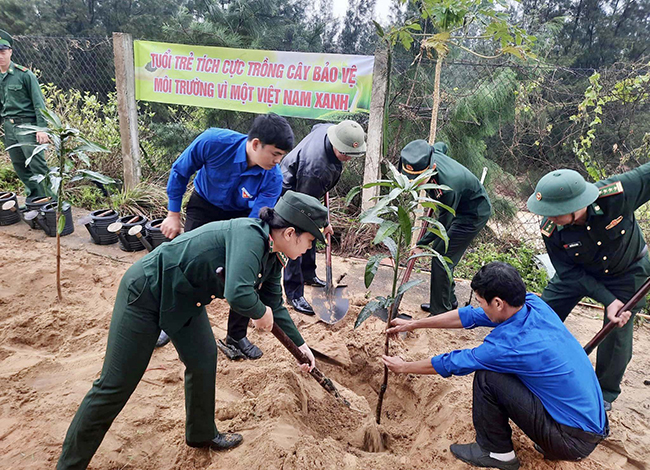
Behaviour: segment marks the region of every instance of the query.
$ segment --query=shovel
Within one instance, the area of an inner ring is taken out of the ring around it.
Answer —
[[[331,235],[327,234],[326,259],[326,282],[325,293],[320,288],[312,297],[312,307],[319,319],[328,324],[334,324],[343,319],[349,309],[349,300],[343,297],[343,291],[346,286],[338,284],[335,288],[333,284],[332,273],[331,246]],[[329,193],[325,193],[325,204],[328,210],[328,224],[329,222]]]

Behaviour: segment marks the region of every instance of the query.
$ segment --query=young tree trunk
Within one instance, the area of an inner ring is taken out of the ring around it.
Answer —
[[[433,100],[431,121],[430,125],[429,144],[434,145],[437,131],[438,112],[440,104],[440,83],[442,64],[446,55],[445,53],[438,52],[435,70],[434,85]]]

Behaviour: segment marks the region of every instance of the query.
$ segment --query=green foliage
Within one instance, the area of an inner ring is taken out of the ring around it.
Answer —
[[[7,162],[0,161],[0,191],[10,191],[19,194],[23,191],[23,187],[22,183],[15,172],[11,163]]]
[[[389,163],[389,178],[364,185],[364,188],[379,186],[389,193],[376,198],[376,205],[360,215],[361,224],[371,224],[379,226],[373,242],[374,246],[382,244],[388,249],[389,255],[382,253],[371,256],[367,263],[364,275],[365,287],[370,288],[382,260],[388,257],[392,259],[393,277],[391,295],[379,297],[368,303],[360,313],[355,324],[355,328],[380,309],[390,309],[400,296],[419,282],[404,283],[398,290],[400,260],[424,257],[438,257],[442,262],[451,278],[451,271],[441,255],[429,246],[420,247],[424,252],[408,258],[412,248],[413,232],[420,230],[415,223],[432,223],[428,230],[448,243],[448,238],[444,228],[433,219],[416,215],[419,205],[431,208],[435,215],[440,210],[447,210],[453,213],[452,209],[432,198],[419,196],[419,191],[434,190],[451,190],[447,186],[428,183],[429,179],[435,174],[435,170],[429,169],[411,181]],[[357,187],[351,190],[346,199],[347,204],[354,196],[360,192],[361,188]]]
[[[513,202],[506,198],[498,196],[492,196],[490,199],[492,204],[494,213],[492,218],[499,222],[506,223],[512,220],[516,216],[518,209],[516,205]]]
[[[444,58],[453,46],[478,57],[485,58],[495,58],[505,55],[511,55],[523,59],[534,56],[531,47],[537,39],[512,21],[504,10],[508,3],[501,0],[400,0],[401,4],[414,3],[419,9],[419,19],[407,21],[404,25],[392,28],[386,36],[387,40],[393,47],[400,42],[407,51],[416,39],[427,52],[434,50],[439,58]],[[495,50],[489,57],[468,46],[471,42],[476,40],[494,43]],[[434,34],[421,34],[420,20],[433,25]]]
[[[107,198],[97,186],[85,184],[80,184],[73,187],[70,187],[67,192],[67,199],[73,207],[80,207],[89,210],[96,210],[107,206]]]
[[[166,216],[167,210],[167,195],[164,187],[148,182],[143,182],[132,189],[123,189],[118,193],[111,195],[110,204],[112,209],[116,210],[119,214],[130,214],[141,215],[152,219]]]
[[[525,283],[528,291],[533,292],[541,293],[549,281],[546,271],[537,265],[534,257],[536,253],[535,248],[522,242],[519,246],[511,247],[504,251],[501,250],[492,243],[482,243],[468,250],[461,261],[456,267],[454,272],[456,276],[466,279],[471,279],[478,270],[483,266],[494,261],[499,261],[508,263],[517,269]]]
[[[587,127],[586,132],[573,141],[573,151],[583,164],[591,177],[595,180],[605,179],[606,171],[592,152],[592,146],[598,136],[597,131],[602,122],[603,108],[614,103],[631,104],[638,106],[647,102],[650,96],[650,71],[644,74],[625,78],[614,83],[610,90],[604,91],[600,81],[600,74],[595,71],[589,79],[590,85],[584,93],[584,100],[578,105],[578,113],[570,117],[571,121],[585,123]],[[643,153],[648,155],[647,148]],[[642,147],[647,147],[646,141]]]

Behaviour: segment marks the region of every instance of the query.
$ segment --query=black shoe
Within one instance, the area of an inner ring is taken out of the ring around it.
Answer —
[[[608,412],[612,410],[612,403],[608,401],[604,400],[604,408],[606,412]]]
[[[170,342],[170,338],[162,329],[161,332],[155,346],[157,348],[163,347],[164,346]]]
[[[460,460],[467,463],[478,467],[495,468],[506,470],[518,470],[520,466],[520,463],[517,457],[509,461],[503,461],[490,457],[490,452],[483,450],[476,442],[469,444],[453,444],[449,447],[452,454]]]
[[[295,299],[289,299],[290,305],[297,311],[304,314],[309,315],[315,315],[314,311],[312,307],[306,299],[302,296]]]
[[[195,443],[189,441],[185,441],[188,446],[196,448],[204,448],[208,447],[213,450],[217,451],[226,450],[236,447],[243,441],[243,437],[239,434],[235,433],[219,433],[215,438],[210,441]]]
[[[252,359],[259,359],[263,354],[261,350],[257,346],[253,344],[245,337],[239,340],[234,340],[232,337],[228,336],[226,338],[226,344],[242,352],[247,358]]]
[[[323,288],[327,286],[326,282],[320,279],[316,276],[312,277],[314,278],[306,279],[304,280],[304,284],[310,286],[318,287]]]
[[[424,303],[420,305],[421,309],[427,312],[430,312],[430,304],[428,303]],[[458,308],[458,302],[456,301],[452,303],[452,307],[451,310],[454,310]],[[438,314],[433,314],[436,315]]]

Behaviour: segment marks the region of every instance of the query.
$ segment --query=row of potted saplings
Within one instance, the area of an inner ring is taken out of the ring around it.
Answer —
[[[120,217],[114,209],[100,209],[92,212],[78,221],[86,227],[91,236],[93,242],[100,245],[107,245],[119,242],[120,248],[124,251],[138,251],[146,249],[150,251],[161,244],[169,240],[161,233],[160,226],[164,218],[149,221],[145,216],[132,214]],[[57,202],[50,197],[30,197],[26,199],[26,208],[19,208],[16,194],[12,192],[0,192],[0,225],[10,225],[23,220],[33,229],[41,229],[49,236],[56,237],[56,218]],[[74,227],[70,203],[63,203],[63,212],[65,219],[65,225],[61,237],[73,233]]]

